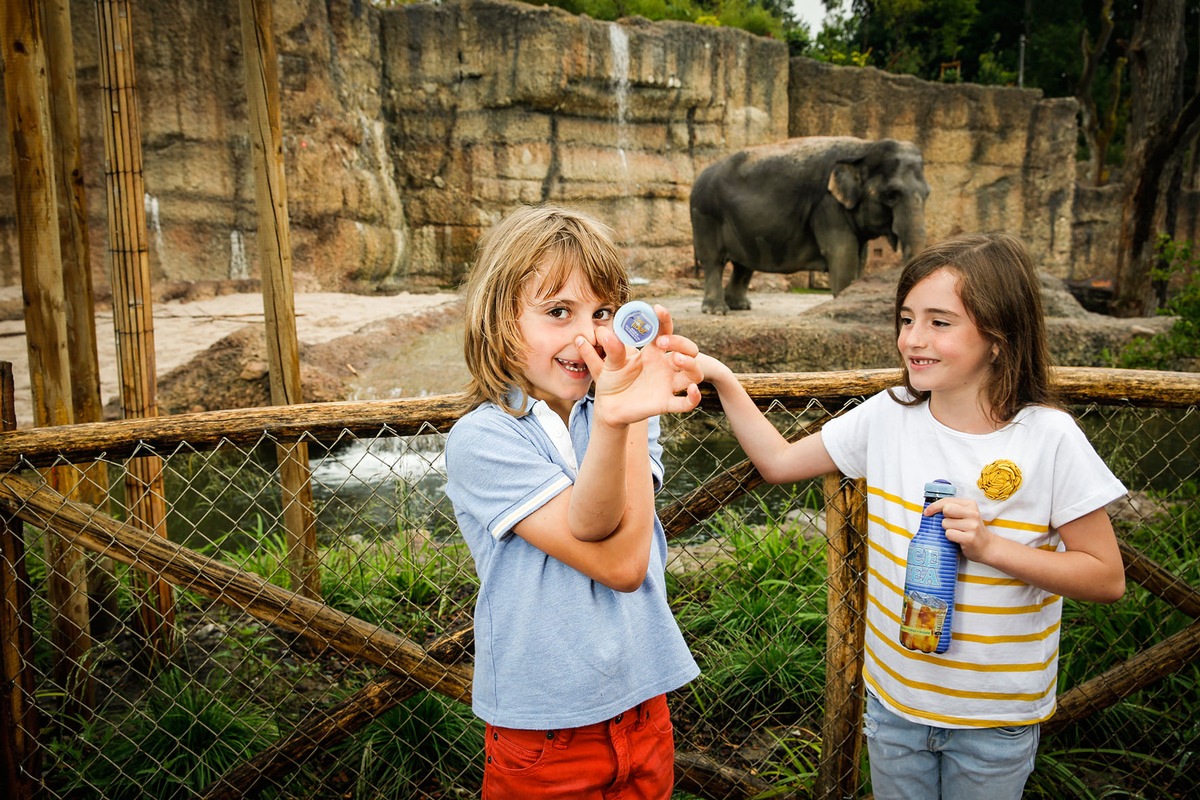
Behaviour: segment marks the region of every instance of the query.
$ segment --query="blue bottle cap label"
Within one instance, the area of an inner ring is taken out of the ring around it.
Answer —
[[[653,308],[647,303],[640,301],[630,301],[619,308],[614,318],[614,329],[618,337],[624,342],[632,346],[640,348],[652,341],[658,335],[659,323]]]

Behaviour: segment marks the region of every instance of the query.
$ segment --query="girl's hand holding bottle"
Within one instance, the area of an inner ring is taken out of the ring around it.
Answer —
[[[988,564],[987,553],[989,544],[996,538],[983,521],[976,502],[968,498],[956,497],[942,499],[930,505],[925,512],[926,517],[938,513],[943,513],[946,537],[959,545],[965,558],[975,562]]]

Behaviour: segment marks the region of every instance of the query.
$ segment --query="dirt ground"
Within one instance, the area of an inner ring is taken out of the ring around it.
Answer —
[[[452,313],[459,301],[452,293],[377,296],[325,293],[300,293],[295,295],[297,337],[303,353],[319,355],[322,362],[339,365],[348,383],[356,379],[354,361],[364,337],[380,336],[384,347],[391,326],[425,318],[433,312]],[[171,377],[211,350],[214,363],[229,348],[219,346],[230,337],[250,339],[263,338],[264,313],[262,295],[257,292],[237,292],[201,298],[156,302],[153,308],[156,369],[160,379],[160,391],[181,379],[194,385],[198,394],[217,394],[222,390],[196,377]],[[18,424],[21,428],[32,424],[33,413],[24,322],[19,313],[21,298],[19,287],[0,288],[0,301],[9,309],[0,322],[0,359],[13,363]],[[118,363],[112,311],[108,308],[97,310],[97,344],[102,400],[111,409],[119,402]],[[236,372],[227,381],[259,383],[266,377],[265,344],[261,348],[247,347],[236,359]]]
[[[433,395],[461,390],[468,379],[461,355],[461,298],[453,293],[404,293],[385,297],[335,293],[297,293],[294,299],[305,402]],[[270,402],[262,293],[232,283],[161,291],[167,299],[156,300],[153,309],[159,414],[265,405]],[[0,288],[0,359],[13,363],[18,426],[32,425],[33,412],[20,288]],[[102,401],[109,419],[119,416],[118,361],[111,308],[102,302],[96,313]],[[828,294],[761,293],[754,296],[755,309],[727,319],[731,328],[754,319],[777,319],[796,315],[831,298]],[[699,291],[648,299],[665,304],[677,318],[677,332],[702,331],[707,326],[724,327],[726,319],[701,315]]]

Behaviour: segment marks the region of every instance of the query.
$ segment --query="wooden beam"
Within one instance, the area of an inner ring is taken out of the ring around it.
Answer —
[[[263,292],[271,400],[276,406],[302,403],[302,389],[292,281],[292,261],[283,152],[277,63],[270,0],[240,0],[240,13],[258,217],[257,236]],[[292,589],[314,599],[320,596],[316,527],[307,442],[276,446],[283,503],[283,518],[288,550],[288,566]]]
[[[1113,705],[1128,696],[1195,662],[1200,656],[1200,621],[1194,621],[1189,627],[1159,642],[1109,670],[1063,693],[1058,699],[1056,714],[1043,725],[1043,732],[1050,734]]]
[[[119,364],[122,410],[126,418],[152,418],[157,416],[156,369],[148,238],[145,217],[140,118],[134,68],[132,24],[129,0],[96,0],[100,63],[100,87],[105,146],[107,201],[114,318]],[[166,539],[166,504],[161,459],[154,455],[130,460],[125,472],[126,502],[131,519],[146,530]],[[140,627],[154,661],[168,660],[174,653],[174,607],[170,585],[160,580],[147,582],[142,588],[142,600],[139,610]]]
[[[253,574],[238,569],[147,532],[134,525],[120,523],[82,504],[69,500],[49,487],[36,485],[14,474],[0,476],[0,511],[12,514],[41,529],[54,529],[79,546],[99,552],[183,588],[235,607],[266,623],[303,636],[319,645],[410,677],[423,687],[465,702],[470,698],[471,669],[444,665],[428,656],[426,651],[408,639],[270,583]]]
[[[813,797],[832,798],[857,797],[860,781],[860,768],[863,740],[861,729],[865,696],[862,675],[866,612],[867,536],[867,496],[865,480],[853,480],[836,473],[825,476],[824,484],[827,546],[827,611],[825,657],[824,713],[817,780]]]
[[[34,800],[42,780],[42,764],[39,737],[40,723],[35,702],[34,643],[31,590],[26,567],[23,523],[9,515],[0,513],[0,776],[11,800]],[[0,428],[9,429],[16,426],[12,363],[0,361]]]
[[[166,452],[186,441],[190,449],[208,449],[224,441],[236,445],[255,445],[265,434],[281,440],[308,439],[332,442],[344,434],[375,436],[384,430],[398,436],[447,431],[469,407],[462,393],[430,397],[367,401],[349,401],[204,412],[147,420],[126,420],[104,423],[90,423],[43,430],[29,429],[0,434],[0,469],[50,465],[61,458],[76,463],[100,457],[123,457],[143,448]],[[1087,368],[1059,368],[1054,373],[1065,403],[1135,403],[1152,407],[1183,408],[1200,404],[1200,374]],[[745,374],[737,376],[752,397],[763,407],[780,398],[787,407],[802,407],[815,398],[825,403],[866,396],[896,384],[898,370],[856,370],[826,373]],[[719,409],[714,391],[706,385],[703,403]]]
[[[7,0],[1,4],[3,43],[4,83],[7,104],[14,183],[27,342],[35,425],[60,426],[73,422],[64,291],[51,115],[48,106],[47,64],[39,4],[26,0]],[[64,719],[81,719],[91,707],[94,686],[83,663],[91,644],[86,582],[86,561],[82,554],[52,534],[44,539],[55,651],[55,679],[67,697]],[[73,469],[54,469],[48,479],[60,490],[70,495],[78,475]]]

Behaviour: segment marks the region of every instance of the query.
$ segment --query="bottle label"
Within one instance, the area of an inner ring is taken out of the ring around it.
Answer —
[[[914,591],[905,593],[900,632],[900,643],[908,649],[929,653],[936,653],[949,606],[944,599],[922,592]]]

